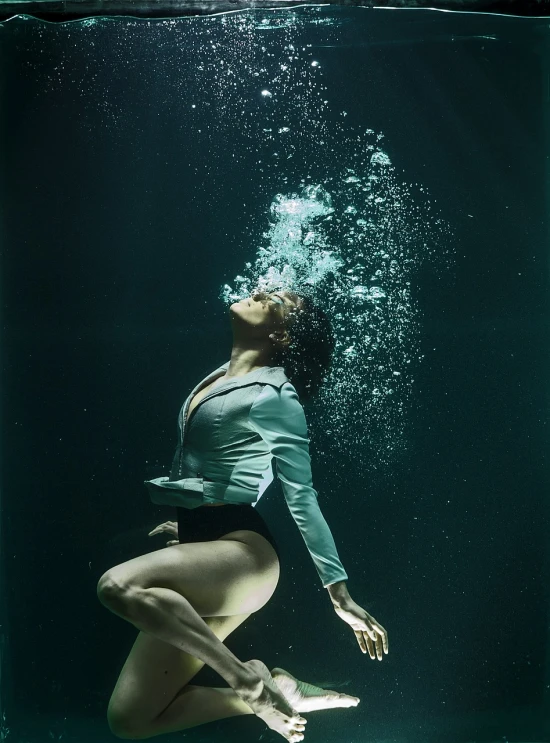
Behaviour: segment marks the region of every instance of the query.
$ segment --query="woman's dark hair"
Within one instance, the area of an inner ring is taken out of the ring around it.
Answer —
[[[302,403],[311,402],[317,395],[329,371],[335,344],[335,339],[329,318],[323,310],[315,305],[314,301],[310,297],[298,294],[298,297],[302,300],[301,311],[296,314],[288,329],[291,341],[285,349],[276,349],[272,362],[274,366],[282,366],[289,380],[296,389]]]

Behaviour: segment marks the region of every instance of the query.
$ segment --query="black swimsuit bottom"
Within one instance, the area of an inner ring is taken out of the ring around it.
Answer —
[[[213,541],[233,531],[240,530],[249,530],[259,533],[267,539],[279,555],[277,545],[264,520],[253,506],[245,504],[227,504],[222,507],[206,507],[200,506],[193,509],[177,508],[178,533],[179,543]]]

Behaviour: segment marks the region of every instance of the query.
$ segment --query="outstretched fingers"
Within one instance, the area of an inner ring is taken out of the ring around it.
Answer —
[[[359,646],[363,653],[368,652],[371,659],[377,658],[381,661],[384,654],[388,654],[389,650],[388,637],[386,630],[378,623],[372,622],[372,626],[365,625],[365,629],[354,630]]]

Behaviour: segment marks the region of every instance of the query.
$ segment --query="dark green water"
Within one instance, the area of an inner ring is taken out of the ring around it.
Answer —
[[[275,482],[258,505],[281,547],[281,580],[271,601],[226,640],[241,659],[255,658],[361,698],[358,709],[309,713],[306,742],[441,743],[550,740],[548,649],[548,232],[549,32],[546,20],[435,12],[309,7],[164,21],[110,18],[57,25],[19,17],[0,26],[2,169],[2,532],[3,740],[29,743],[56,740],[96,743],[113,739],[104,718],[109,695],[137,632],[98,604],[96,582],[109,567],[159,547],[146,533],[174,513],[150,504],[142,480],[167,474],[174,449],[178,408],[197,381],[229,358],[232,342],[226,307],[270,267],[311,281],[333,319],[338,339],[334,368],[321,397],[308,411],[314,486],[349,576],[349,594],[388,629],[391,653],[380,663],[360,654],[354,635],[336,616]],[[283,740],[249,715],[166,736],[169,741]],[[196,684],[222,685],[213,670],[202,670]]]

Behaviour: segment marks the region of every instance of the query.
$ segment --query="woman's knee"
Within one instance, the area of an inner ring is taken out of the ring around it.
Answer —
[[[97,589],[97,596],[101,603],[111,610],[116,612],[128,604],[135,593],[135,588],[129,583],[121,578],[117,573],[116,569],[112,569],[103,574],[98,582]]]

